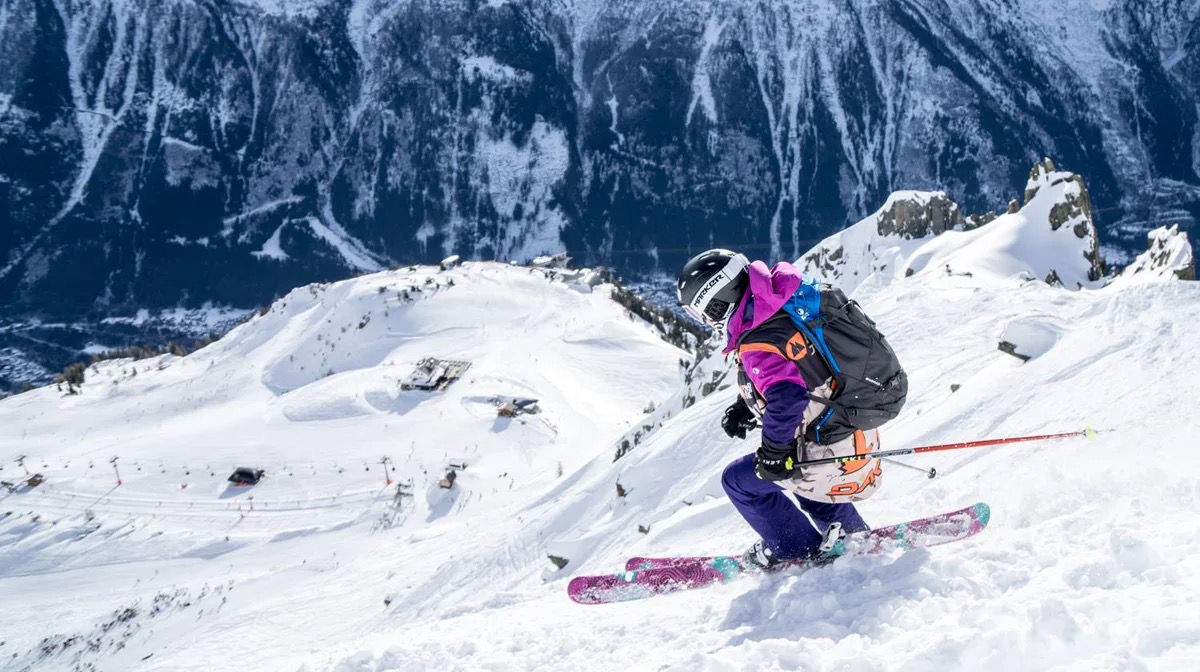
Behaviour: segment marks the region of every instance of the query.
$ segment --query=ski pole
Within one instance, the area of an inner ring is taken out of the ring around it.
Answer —
[[[847,456],[816,459],[794,463],[792,466],[797,468],[825,464],[841,464],[862,459],[881,458],[941,451],[983,447],[1023,442],[1064,439],[1083,436],[1092,439],[1099,432],[1090,427],[1071,432],[973,441],[887,450]]]
[[[934,468],[925,469],[918,467],[893,459],[884,457],[879,459],[885,462],[898,466],[903,467],[920,472],[924,474],[931,479],[936,476],[936,469]]]

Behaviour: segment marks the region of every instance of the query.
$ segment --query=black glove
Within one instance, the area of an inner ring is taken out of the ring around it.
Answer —
[[[757,425],[757,419],[743,398],[739,396],[737,400],[725,410],[721,425],[725,433],[732,438],[745,439],[748,430],[754,429]]]
[[[793,465],[800,460],[796,458],[799,454],[798,443],[795,439],[789,444],[780,445],[776,444],[764,438],[760,447],[755,454],[755,472],[757,477],[764,481],[775,482],[800,477],[800,470]]]

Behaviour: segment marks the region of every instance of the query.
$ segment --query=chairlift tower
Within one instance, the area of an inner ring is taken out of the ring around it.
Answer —
[[[390,458],[386,456],[381,458],[380,463],[383,467],[386,481],[384,486],[389,486],[394,482],[390,476],[389,468]]]

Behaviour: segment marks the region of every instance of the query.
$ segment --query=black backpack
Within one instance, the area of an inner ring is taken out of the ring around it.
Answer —
[[[816,349],[832,373],[834,391],[829,399],[810,394],[809,398],[825,404],[829,407],[806,431],[806,438],[819,444],[835,443],[859,430],[875,429],[897,416],[905,403],[908,387],[907,376],[883,335],[855,301],[848,299],[840,289],[817,284],[807,277],[782,309]]]

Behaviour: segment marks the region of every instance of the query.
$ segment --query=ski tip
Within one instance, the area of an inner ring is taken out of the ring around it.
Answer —
[[[973,508],[976,519],[979,521],[981,527],[986,527],[990,520],[991,510],[988,504],[980,502],[976,504]]]

